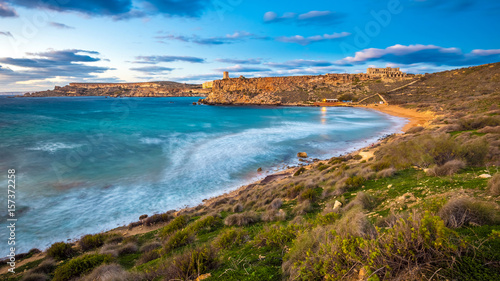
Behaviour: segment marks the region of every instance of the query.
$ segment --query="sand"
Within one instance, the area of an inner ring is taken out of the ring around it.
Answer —
[[[424,126],[424,127],[428,126],[430,121],[436,117],[434,113],[429,111],[425,112],[420,112],[416,110],[412,109],[404,108],[399,106],[393,105],[370,105],[366,106],[356,106],[356,107],[373,109],[393,116],[401,117],[409,119],[409,123],[406,124],[402,129],[403,133],[404,132],[413,127],[420,126]]]

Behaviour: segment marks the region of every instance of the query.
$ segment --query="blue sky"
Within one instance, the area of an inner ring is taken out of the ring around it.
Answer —
[[[197,83],[220,78],[226,69],[233,78],[242,75],[247,77],[365,72],[367,67],[397,66],[410,73],[425,73],[500,61],[500,2],[491,0],[375,0],[327,1],[199,0],[114,0],[110,1],[90,0],[0,0],[0,91],[28,91],[48,89],[71,82],[105,82],[172,81]]]

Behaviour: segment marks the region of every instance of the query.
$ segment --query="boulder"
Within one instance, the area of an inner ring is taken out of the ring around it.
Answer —
[[[491,178],[492,176],[488,174],[482,174],[477,177],[485,179],[487,178]]]
[[[299,152],[298,154],[297,152],[297,157],[302,158],[307,158],[308,156],[306,152]]]
[[[337,200],[334,202],[333,210],[336,210],[342,206],[342,203]]]

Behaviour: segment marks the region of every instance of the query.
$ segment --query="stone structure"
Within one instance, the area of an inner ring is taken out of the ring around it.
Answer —
[[[407,74],[400,71],[400,68],[395,68],[387,67],[385,68],[368,68],[367,70],[367,74],[374,78],[380,77],[381,78],[403,78],[407,76]]]
[[[224,71],[223,74],[223,79],[229,79],[229,75],[228,71]]]

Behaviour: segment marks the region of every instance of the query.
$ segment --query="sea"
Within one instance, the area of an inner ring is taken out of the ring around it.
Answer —
[[[137,221],[140,215],[150,215],[199,204],[204,199],[219,195],[264,177],[269,174],[300,163],[297,157],[297,152],[307,152],[310,158],[326,159],[369,146],[385,135],[400,132],[407,120],[364,108],[316,107],[216,106],[198,105],[196,97],[146,98],[64,97],[28,98],[10,98],[3,95],[0,99],[0,221],[0,255],[8,255],[8,240],[12,234],[7,226],[15,218],[15,247],[18,254],[34,248],[45,249],[55,242],[73,240],[85,234],[96,233]],[[8,198],[8,174],[15,170],[15,197]],[[14,215],[9,213],[8,199],[14,200]]]

